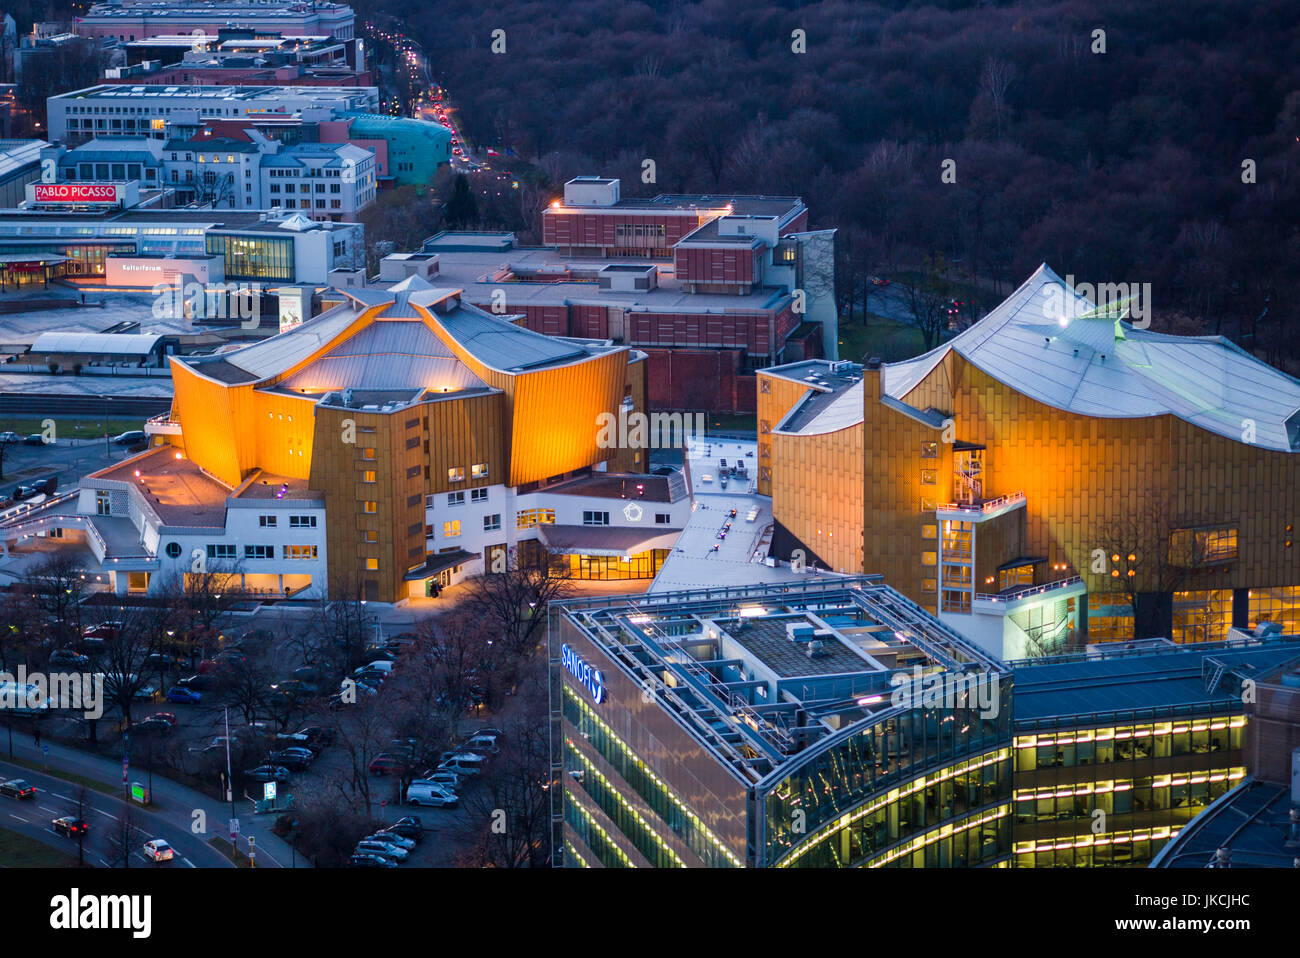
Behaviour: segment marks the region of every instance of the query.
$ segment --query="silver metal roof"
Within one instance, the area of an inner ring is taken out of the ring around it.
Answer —
[[[348,388],[364,390],[414,388],[452,391],[486,387],[485,383],[460,362],[422,321],[390,321],[378,320],[280,384],[287,389],[334,390]]]

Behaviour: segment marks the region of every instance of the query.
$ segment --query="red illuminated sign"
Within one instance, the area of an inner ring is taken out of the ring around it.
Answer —
[[[62,183],[60,184],[34,184],[34,198],[36,202],[47,203],[115,203],[119,199],[116,184],[86,184]]]

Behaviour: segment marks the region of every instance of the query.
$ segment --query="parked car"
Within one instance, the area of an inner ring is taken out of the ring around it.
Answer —
[[[26,435],[22,440],[24,444],[34,446],[42,446],[46,444],[45,436],[41,433],[35,433]]]
[[[359,853],[366,853],[377,854],[395,861],[404,862],[408,856],[408,852],[404,849],[390,843],[371,839],[364,839],[356,845],[355,851]]]
[[[439,762],[438,770],[449,770],[461,775],[476,775],[481,772],[484,761],[482,756],[467,753]]]
[[[154,653],[147,656],[144,661],[144,667],[152,671],[156,671],[160,669],[170,669],[176,664],[175,660],[171,655],[163,653]]]
[[[348,860],[348,867],[373,868],[394,868],[398,867],[396,862],[376,854],[368,853],[354,853]]]
[[[146,441],[146,434],[141,430],[130,430],[119,434],[112,439],[113,443],[119,445],[132,445],[141,442]]]
[[[303,754],[302,750],[292,749],[282,749],[271,753],[268,757],[269,761],[283,766],[293,771],[303,771],[310,765],[312,758],[310,753]]]
[[[0,782],[0,794],[23,800],[35,799],[37,789],[21,778],[7,781]]]
[[[155,719],[160,720],[174,727],[178,723],[178,718],[176,714],[171,712],[158,712],[146,717],[148,719]]]
[[[496,754],[500,752],[496,736],[482,733],[478,733],[463,743],[462,748],[477,753]]]
[[[368,770],[372,775],[404,774],[408,766],[407,761],[401,757],[390,753],[382,753],[372,759],[368,766]]]
[[[174,851],[170,845],[164,840],[160,839],[154,839],[144,843],[143,849],[145,857],[156,863],[158,862],[172,860],[174,857]]]
[[[464,780],[462,776],[456,772],[444,769],[430,769],[419,775],[412,783],[421,782],[437,784],[452,791],[456,791]]]
[[[56,833],[66,837],[73,838],[85,835],[88,831],[88,824],[83,819],[69,816],[53,819],[51,827]]]
[[[0,433],[0,444],[15,444],[20,442],[21,438],[17,433],[10,431],[7,431]]]
[[[216,689],[218,685],[217,679],[212,675],[196,674],[177,681],[173,687],[186,688],[200,693]]]
[[[367,837],[365,840],[372,840],[385,842],[396,846],[409,852],[412,849],[416,846],[417,842],[412,839],[406,838],[390,830],[381,830]]]
[[[262,782],[286,782],[290,777],[290,771],[282,766],[265,764],[244,772],[245,776],[253,781]]]
[[[67,667],[81,669],[88,668],[91,663],[89,657],[68,649],[57,649],[51,654],[49,664],[53,667]]]
[[[166,701],[170,703],[190,704],[199,703],[202,699],[202,693],[195,691],[191,686],[175,685],[167,691]]]
[[[134,734],[167,733],[171,731],[173,727],[171,723],[166,722],[158,718],[148,718],[141,721],[134,723],[130,726],[130,732]]]
[[[333,728],[325,726],[307,726],[299,730],[299,734],[303,734],[307,736],[309,743],[322,745],[322,746],[334,743],[336,733]]]
[[[418,819],[404,818],[388,826],[385,831],[392,832],[419,843],[423,840],[423,828]]]
[[[443,787],[433,783],[422,783],[409,785],[406,795],[406,802],[411,805],[426,805],[436,807],[449,807],[458,804],[458,797],[452,792]]]
[[[106,641],[115,640],[120,636],[122,625],[121,621],[105,621],[89,627],[83,632],[83,640],[89,643],[102,643]]]

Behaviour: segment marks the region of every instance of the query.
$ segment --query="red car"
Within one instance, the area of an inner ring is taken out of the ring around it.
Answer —
[[[406,762],[397,756],[385,753],[378,756],[369,763],[368,770],[373,775],[403,774],[408,767]]]

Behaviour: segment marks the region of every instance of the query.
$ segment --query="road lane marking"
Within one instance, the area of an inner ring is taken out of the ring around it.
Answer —
[[[16,815],[10,813],[10,817],[22,822],[30,824],[29,820]]]

